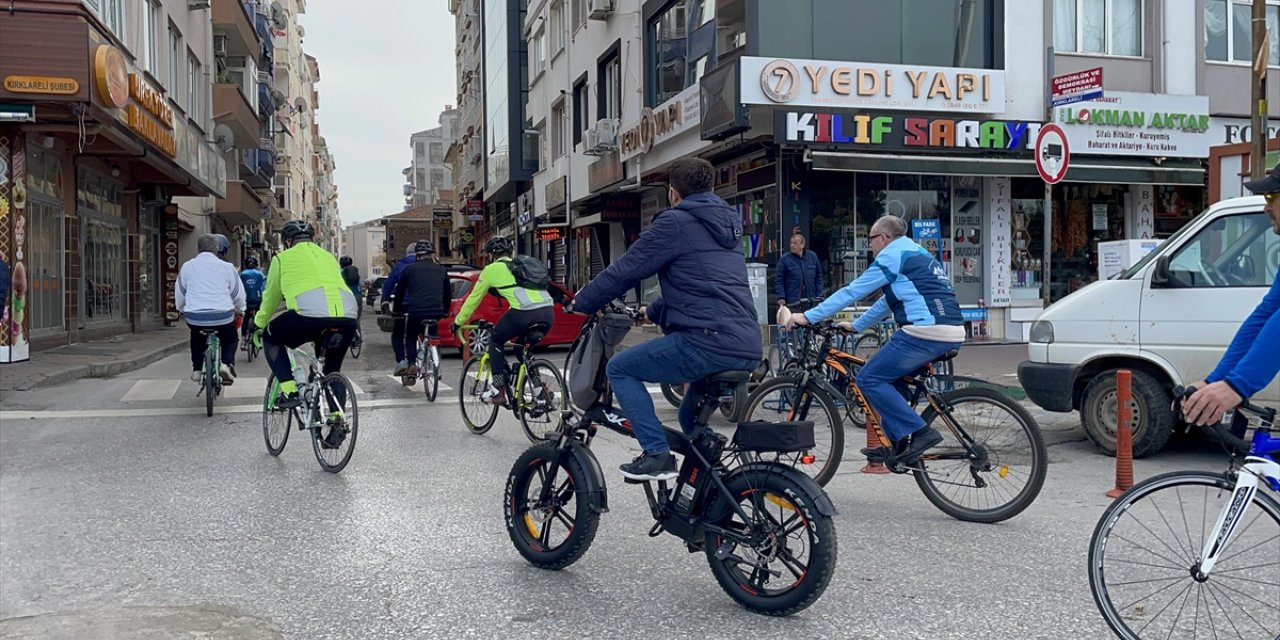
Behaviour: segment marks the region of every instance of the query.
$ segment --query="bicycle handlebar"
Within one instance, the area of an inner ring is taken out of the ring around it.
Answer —
[[[1247,455],[1252,449],[1251,443],[1232,433],[1221,421],[1208,426],[1209,433],[1227,448],[1232,453],[1240,455]],[[1260,407],[1245,400],[1235,408],[1272,422],[1276,413],[1274,409]],[[1178,385],[1173,390],[1174,397],[1175,413],[1185,418],[1182,408],[1183,402],[1198,390],[1194,385],[1185,387]]]

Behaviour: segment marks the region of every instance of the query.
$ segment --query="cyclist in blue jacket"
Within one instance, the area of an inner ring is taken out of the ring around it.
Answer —
[[[869,241],[876,259],[865,272],[816,307],[802,314],[791,315],[785,328],[822,320],[842,310],[876,290],[882,291],[884,296],[854,323],[854,330],[862,331],[877,323],[891,312],[896,323],[902,327],[867,363],[858,374],[856,382],[871,406],[881,414],[884,431],[892,443],[892,450],[885,447],[865,448],[861,451],[869,458],[909,463],[942,441],[942,435],[927,425],[902,394],[901,379],[952,350],[961,347],[965,338],[962,315],[953,288],[942,267],[928,250],[906,237],[906,223],[896,216],[886,215],[873,224]]]
[[[1202,426],[1219,422],[1228,410],[1233,409],[1268,385],[1280,370],[1280,305],[1280,277],[1273,276],[1271,288],[1255,309],[1242,324],[1216,368],[1204,380],[1192,384],[1198,389],[1183,405],[1183,413],[1189,423]],[[1265,210],[1273,225],[1273,232],[1280,235],[1280,164],[1270,174],[1261,179],[1243,184],[1248,190],[1266,199]]]
[[[254,256],[247,256],[243,262],[244,269],[239,274],[245,291],[246,299],[246,317],[251,318],[256,314],[260,306],[267,276],[259,269],[259,260]],[[241,350],[247,349],[251,326],[252,322],[242,322],[242,331]]]

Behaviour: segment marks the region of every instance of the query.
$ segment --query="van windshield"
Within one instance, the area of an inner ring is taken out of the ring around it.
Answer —
[[[1194,227],[1194,222],[1206,212],[1202,212],[1175,232],[1168,238],[1162,241],[1159,247],[1151,251],[1141,258],[1137,263],[1115,276],[1114,279],[1120,280],[1129,279],[1138,273],[1150,262],[1154,260],[1162,253],[1161,249],[1165,246],[1177,241],[1182,236],[1188,233],[1190,229]]]

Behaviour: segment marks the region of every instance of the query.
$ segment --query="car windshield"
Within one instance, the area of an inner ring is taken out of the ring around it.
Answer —
[[[465,297],[469,292],[473,285],[472,281],[460,278],[455,278],[451,280],[451,295],[452,299],[460,299]]]

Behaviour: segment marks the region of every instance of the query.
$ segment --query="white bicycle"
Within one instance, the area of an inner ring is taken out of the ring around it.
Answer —
[[[1152,477],[1128,489],[1104,512],[1093,533],[1089,553],[1089,580],[1095,603],[1116,635],[1127,640],[1158,638],[1247,638],[1253,640],[1280,640],[1280,502],[1275,495],[1280,493],[1280,437],[1271,437],[1277,411],[1245,403],[1237,409],[1233,425],[1217,424],[1210,431],[1231,453],[1231,465],[1221,474],[1196,471],[1174,472]],[[1241,411],[1261,419],[1250,441],[1242,439],[1248,423]],[[1180,402],[1194,389],[1174,389]]]

